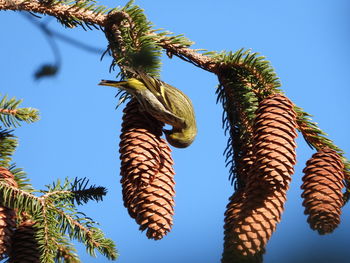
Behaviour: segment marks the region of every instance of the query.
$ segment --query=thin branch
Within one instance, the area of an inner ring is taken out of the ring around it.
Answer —
[[[152,33],[157,39],[158,37],[158,44],[167,51],[167,52],[180,58],[187,62],[194,64],[194,65],[203,69],[210,72],[215,73],[219,72],[219,67],[221,66],[218,62],[211,58],[207,56],[201,54],[197,52],[193,49],[179,46],[181,45],[172,44],[167,37],[156,35],[158,34]]]
[[[0,108],[0,113],[9,115],[13,115],[13,116],[17,114],[17,109],[8,109]]]
[[[80,229],[83,233],[84,232],[87,238],[96,248],[100,247],[101,244],[99,242],[95,241],[93,237],[93,233],[86,227],[81,224],[69,215],[60,209],[56,208],[56,212],[63,218],[64,218],[72,225],[76,228]]]
[[[46,203],[44,198],[43,197],[40,201],[42,208],[42,213],[43,225],[45,225],[40,227],[43,227],[44,235],[44,245],[42,251],[42,252],[46,250],[44,249],[49,247],[50,234],[49,233],[49,225],[47,215],[47,208]]]
[[[84,51],[100,54],[102,54],[104,50],[99,48],[94,47],[85,43],[72,38],[52,29],[48,29],[48,22],[52,21],[51,20],[45,21],[40,22],[32,16],[29,15],[25,13],[22,13],[26,19],[41,30],[45,35],[56,38],[69,44],[81,49],[86,50]],[[58,64],[60,63],[55,63]]]
[[[71,195],[73,194],[72,191],[62,190],[58,191],[49,192],[41,196],[40,199],[43,200],[48,199],[53,196],[58,195],[58,196],[61,195]]]
[[[76,47],[84,50],[88,52],[99,54],[101,54],[105,51],[103,49],[91,46],[77,40],[73,38],[67,36],[59,32],[50,29],[52,36],[53,36],[60,40],[72,45]]]
[[[51,31],[42,23],[37,22],[37,20],[32,17],[32,16],[25,13],[22,13],[25,18],[35,26],[39,28],[41,30],[45,37],[54,55],[55,61],[55,63],[54,63],[57,68],[60,68],[62,59],[61,58],[60,50],[59,49],[56,43],[52,37]]]

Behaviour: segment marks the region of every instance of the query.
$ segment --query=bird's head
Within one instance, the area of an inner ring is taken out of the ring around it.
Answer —
[[[190,130],[175,131],[174,129],[172,130],[166,130],[164,129],[163,131],[167,140],[169,144],[177,148],[185,148],[192,144],[193,140],[194,141],[196,134],[197,133]]]

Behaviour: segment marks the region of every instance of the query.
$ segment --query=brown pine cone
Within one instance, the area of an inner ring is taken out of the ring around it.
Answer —
[[[16,226],[15,217],[16,219],[16,214],[14,210],[9,208],[0,206],[0,259],[1,259],[5,257],[10,253],[11,245],[11,239]],[[6,182],[12,186],[17,187],[17,184],[12,173],[7,169],[2,167],[0,167],[0,177],[1,179],[5,179]]]
[[[147,237],[155,239],[161,239],[166,233],[170,231],[172,224],[172,217],[174,213],[174,189],[175,183],[173,178],[175,173],[172,167],[173,163],[171,156],[171,150],[165,140],[161,139],[162,130],[163,124],[144,112],[140,112],[138,102],[132,99],[124,110],[120,147],[121,171],[121,179],[124,204],[130,215],[140,226],[140,230],[147,230]]]
[[[16,230],[13,236],[12,243],[12,248],[9,259],[9,263],[40,263],[40,254],[38,244],[35,238],[35,230],[33,226],[35,223],[32,221],[28,220],[21,223]]]
[[[224,249],[221,262],[224,263],[258,263],[262,262],[262,256],[265,251],[262,251],[253,255],[242,254],[242,250],[240,246],[237,247],[237,244],[242,242],[239,237],[234,231],[237,226],[237,223],[241,220],[243,206],[246,195],[243,189],[239,189],[230,197],[225,214],[224,237]]]
[[[237,215],[234,220],[232,226],[226,228],[231,230],[230,238],[225,238],[226,247],[232,246],[234,250],[241,255],[249,257],[258,257],[262,254],[267,243],[275,229],[278,222],[280,221],[286,199],[286,192],[290,183],[296,161],[295,149],[296,145],[294,141],[297,136],[296,129],[296,115],[293,104],[289,99],[280,94],[274,94],[262,100],[256,113],[256,117],[253,129],[253,150],[254,162],[249,172],[247,184],[244,190],[244,194],[245,198],[241,199],[241,208],[237,210]]]
[[[243,204],[246,197],[245,186],[248,180],[249,172],[254,160],[252,153],[252,145],[248,145],[245,156],[242,156],[241,161],[236,165],[237,169],[237,179],[241,181],[241,185],[229,199],[229,203],[226,207],[225,215],[224,234],[224,250],[222,256],[222,263],[242,262],[242,263],[246,262],[255,263],[262,262],[262,257],[255,257],[243,256],[240,250],[238,250],[236,246],[238,237],[234,231],[235,228],[240,216],[242,215]]]
[[[321,234],[331,233],[340,223],[341,208],[343,204],[342,192],[342,188],[344,188],[344,165],[339,155],[333,150],[327,147],[315,153],[307,162],[303,171],[305,174],[303,177],[303,183],[301,187],[303,190],[302,197],[304,198],[303,205],[306,208],[304,213],[309,215],[307,220],[313,230],[317,230]]]

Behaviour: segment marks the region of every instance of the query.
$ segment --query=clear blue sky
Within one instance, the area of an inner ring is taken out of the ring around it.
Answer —
[[[228,171],[224,166],[223,152],[226,142],[221,125],[221,105],[216,105],[215,89],[217,82],[215,76],[176,58],[163,60],[162,79],[181,89],[192,98],[197,115],[199,132],[197,139],[188,149],[173,149],[176,174],[176,204],[173,230],[161,241],[149,240],[138,230],[138,226],[123,207],[120,182],[118,149],[122,109],[115,110],[115,89],[97,86],[100,79],[114,79],[116,72],[110,74],[108,70],[111,59],[107,57],[100,63],[99,55],[87,53],[59,41],[63,62],[61,72],[54,79],[33,80],[33,72],[43,63],[53,61],[53,56],[48,45],[40,31],[29,23],[20,14],[10,12],[0,12],[1,47],[0,51],[1,93],[25,99],[23,105],[38,108],[41,113],[41,121],[31,125],[24,125],[15,132],[21,141],[15,157],[18,166],[24,168],[37,189],[59,178],[70,177],[88,177],[91,183],[108,187],[108,194],[102,203],[92,203],[81,209],[100,223],[106,234],[116,242],[120,254],[119,263],[173,263],[177,262],[194,263],[214,263],[220,261],[223,243],[223,216],[227,200],[233,191],[228,180]],[[139,0],[135,2],[143,7],[150,20],[159,28],[164,28],[178,34],[182,33],[195,42],[195,48],[203,48],[216,51],[249,48],[266,56],[271,62],[281,80],[283,89],[289,98],[314,116],[315,120],[345,152],[350,153],[349,123],[350,19],[350,2],[346,0],[324,1],[308,0],[280,1],[276,0],[174,1],[151,1]],[[298,160],[282,220],[267,247],[265,263],[346,262],[345,257],[349,250],[350,212],[349,204],[343,211],[342,224],[331,235],[321,236],[309,229],[303,210],[300,187],[303,167],[306,161],[313,153],[299,135],[297,148]],[[97,30],[85,32],[79,29],[64,29],[53,20],[49,25],[53,28],[94,46],[105,48],[107,43],[103,33]],[[109,262],[100,255],[95,259],[90,257],[80,248],[82,262]],[[103,1],[106,6],[122,5],[125,1]]]

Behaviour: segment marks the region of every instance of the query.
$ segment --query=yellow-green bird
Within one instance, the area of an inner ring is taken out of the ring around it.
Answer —
[[[138,100],[144,110],[158,120],[172,126],[172,130],[163,130],[167,140],[172,146],[179,148],[184,148],[189,146],[194,140],[197,133],[197,129],[194,110],[191,100],[182,92],[176,88],[166,83],[141,72],[137,72],[137,78],[130,78],[125,81],[117,81],[103,80],[98,84],[100,85],[116,87],[126,91]]]

